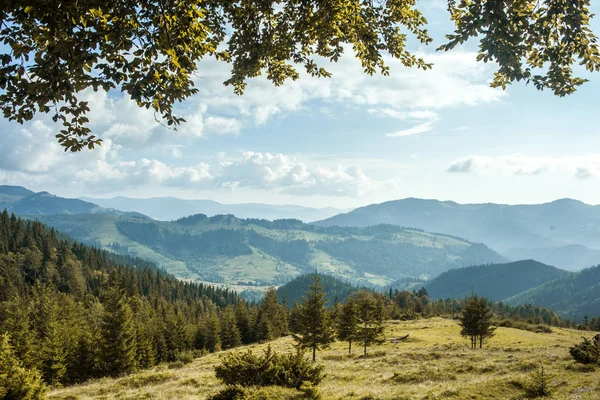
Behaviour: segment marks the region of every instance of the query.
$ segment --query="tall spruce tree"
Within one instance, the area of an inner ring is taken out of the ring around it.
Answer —
[[[359,324],[357,304],[356,304],[355,297],[350,296],[340,306],[336,321],[337,339],[348,342],[348,351],[350,355],[352,352],[352,343],[357,341],[359,338]]]
[[[109,289],[105,296],[105,309],[102,326],[102,360],[103,368],[106,374],[114,376],[133,371],[136,367],[136,353],[137,345],[135,335],[135,328],[133,320],[133,314],[122,291],[117,289]]]
[[[232,306],[228,306],[222,314],[221,317],[221,345],[222,349],[228,349],[236,347],[242,345],[241,334],[236,322],[236,318],[235,313]]]
[[[321,285],[319,275],[315,274],[311,284],[307,293],[299,307],[297,318],[295,322],[297,332],[293,335],[298,345],[302,349],[311,349],[313,362],[316,360],[316,351],[328,347],[335,339],[335,334],[332,320],[330,314],[325,305],[327,301]]]
[[[277,295],[274,288],[270,287],[266,293],[263,302],[260,306],[256,322],[256,327],[255,331],[257,340],[272,340],[280,337],[288,330],[287,321],[287,310],[279,303]]]
[[[378,344],[383,342],[383,338],[385,315],[385,305],[383,295],[366,290],[362,290],[352,295],[354,301],[356,302],[357,316],[359,323],[357,340],[363,345],[365,357],[367,354],[367,347],[374,344]]]

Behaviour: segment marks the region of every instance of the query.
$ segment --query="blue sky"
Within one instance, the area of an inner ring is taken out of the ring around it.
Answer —
[[[451,29],[444,3],[434,0],[421,2],[435,40],[434,46],[411,48],[436,65],[431,72],[408,70],[390,59],[391,77],[366,77],[350,53],[339,63],[327,66],[334,75],[330,80],[305,77],[277,88],[261,78],[251,81],[245,95],[239,98],[223,85],[229,66],[209,60],[201,62],[197,83],[200,93],[176,108],[189,121],[176,133],[156,125],[152,114],[138,108],[118,93],[84,93],[92,104],[91,127],[106,142],[100,150],[66,155],[53,140],[57,128],[46,115],[22,126],[2,120],[0,142],[0,181],[69,196],[175,196],[187,198],[208,198],[224,202],[257,202],[346,208],[405,197],[437,198],[466,202],[536,203],[569,196],[593,204],[600,204],[600,112],[597,99],[600,92],[600,74],[596,74],[574,95],[564,99],[518,84],[504,91],[489,88],[494,66],[474,62],[476,42],[448,54],[433,51]],[[600,19],[594,20],[594,30],[600,34]]]

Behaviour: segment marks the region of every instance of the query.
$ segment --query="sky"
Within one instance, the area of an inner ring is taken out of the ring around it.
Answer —
[[[410,49],[435,65],[431,71],[408,69],[389,57],[390,76],[366,76],[350,51],[336,64],[323,65],[334,75],[330,79],[305,77],[276,88],[263,77],[251,80],[243,97],[223,85],[231,66],[208,59],[201,62],[196,83],[199,93],[176,106],[176,111],[188,121],[175,132],[156,124],[153,113],[139,108],[119,92],[85,92],[80,95],[90,101],[90,128],[105,142],[99,149],[65,154],[53,137],[60,128],[45,114],[23,125],[0,119],[0,184],[13,184],[68,197],[110,197],[120,195],[135,197],[172,196],[191,199],[211,199],[226,203],[259,202],[263,203],[346,208],[408,197],[431,198],[467,203],[490,202],[513,204],[538,203],[567,197],[600,205],[600,73],[584,76],[591,80],[567,99],[517,83],[505,91],[489,88],[495,66],[476,62],[476,41],[446,54],[434,51],[452,29],[444,1],[424,0],[417,3],[429,21],[429,29],[435,40],[431,46],[412,45]],[[594,31],[600,35],[600,17],[593,21]],[[598,14],[600,6],[591,7]]]

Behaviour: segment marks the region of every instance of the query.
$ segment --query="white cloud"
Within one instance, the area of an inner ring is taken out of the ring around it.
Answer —
[[[494,157],[474,155],[460,158],[453,161],[447,169],[448,172],[459,173],[468,173],[516,175],[522,175],[533,176],[551,172],[566,172],[574,176],[579,179],[585,179],[600,176],[600,155],[573,156],[567,157],[540,157],[517,154],[508,156]]]
[[[403,137],[417,135],[431,131],[434,127],[433,122],[427,122],[420,124],[408,129],[398,131],[391,133],[386,134],[387,137]]]

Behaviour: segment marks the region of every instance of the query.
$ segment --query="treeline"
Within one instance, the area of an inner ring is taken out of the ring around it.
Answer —
[[[180,281],[149,263],[130,257],[117,255],[60,238],[55,231],[38,222],[25,221],[3,212],[0,218],[0,334],[7,334],[11,352],[25,369],[39,371],[46,382],[52,385],[73,383],[104,376],[116,376],[163,362],[190,359],[203,352],[229,348],[261,340],[272,340],[287,331],[286,308],[279,304],[274,290],[269,291],[261,305],[248,305],[232,291],[211,286]]]
[[[425,287],[418,290],[406,291],[389,289],[383,296],[385,307],[385,314],[387,319],[402,320],[408,320],[438,316],[449,317],[458,316],[464,308],[468,299],[447,299],[431,300]],[[285,298],[286,303],[293,307],[294,303],[301,303],[303,297],[309,290],[312,281],[316,275],[327,296],[327,304],[333,307],[336,297],[340,304],[351,294],[363,289],[355,287],[341,280],[331,276],[319,274],[306,274],[298,277],[276,290],[282,302]],[[545,324],[555,326],[575,326],[572,322],[561,318],[551,310],[540,306],[526,305],[511,306],[501,302],[494,302],[488,301],[489,306],[497,319],[509,319],[526,322],[532,324]],[[589,320],[590,325],[593,320]]]

